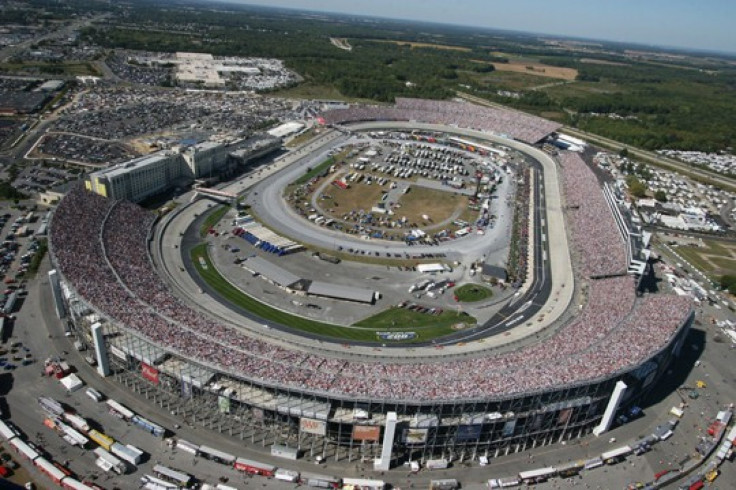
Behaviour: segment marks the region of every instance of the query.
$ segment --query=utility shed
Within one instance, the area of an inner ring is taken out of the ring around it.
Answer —
[[[241,263],[242,266],[254,274],[258,274],[269,281],[279,286],[286,288],[290,288],[301,281],[301,278],[277,265],[260,257],[250,257]]]
[[[336,299],[371,304],[375,303],[375,290],[352,286],[342,285],[318,281],[312,281],[307,291],[311,295],[319,296]]]

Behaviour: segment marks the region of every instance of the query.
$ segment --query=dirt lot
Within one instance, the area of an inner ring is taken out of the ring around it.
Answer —
[[[373,39],[372,41],[378,42],[393,43],[398,45],[402,45],[409,46],[412,48],[426,48],[446,50],[468,52],[472,49],[465,47],[461,46],[457,46],[438,44],[429,43],[413,42],[394,40],[381,40]]]
[[[340,218],[346,213],[354,210],[358,211],[362,210],[367,212],[379,202],[383,191],[388,189],[375,184],[366,186],[363,182],[358,184],[350,184],[350,188],[345,190],[332,186],[328,186],[323,193],[331,197],[331,199],[322,199],[319,201],[324,210],[328,210],[333,217]]]
[[[406,217],[410,223],[416,223],[422,225],[430,225],[433,223],[439,223],[446,220],[454,215],[459,216],[467,206],[468,200],[467,196],[458,195],[453,193],[413,186],[409,192],[403,195],[400,201],[401,207],[396,209],[395,212],[397,217]],[[422,218],[423,214],[429,215],[431,221],[425,222]]]
[[[578,70],[571,68],[551,66],[536,62],[517,60],[511,60],[507,63],[491,63],[497,71],[503,71],[519,73],[564,80],[575,80],[578,74]],[[478,63],[488,63],[480,60],[472,60]]]

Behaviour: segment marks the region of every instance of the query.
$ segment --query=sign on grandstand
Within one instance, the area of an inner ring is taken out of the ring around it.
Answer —
[[[558,417],[558,425],[564,425],[568,423],[571,417],[573,409],[571,408],[567,408],[560,411]]]
[[[502,437],[509,437],[513,436],[515,429],[516,424],[517,420],[511,420],[506,422],[503,428],[502,433]]]
[[[428,429],[421,429],[412,428],[408,429],[405,429],[403,433],[403,442],[406,444],[423,444],[426,442],[428,434]]]
[[[300,420],[300,432],[318,435],[325,436],[326,434],[326,422],[324,421],[308,418],[302,417]]]
[[[159,371],[155,368],[147,364],[142,362],[141,365],[141,373],[143,377],[152,383],[158,385],[159,383]]]
[[[380,426],[364,426],[356,425],[353,429],[352,439],[356,441],[378,441],[380,437]]]
[[[480,439],[481,433],[482,425],[478,424],[473,424],[471,425],[462,425],[458,426],[455,437],[455,441],[459,442],[474,441]]]
[[[375,332],[382,340],[396,341],[411,340],[417,337],[416,332]]]
[[[229,414],[230,412],[230,407],[231,405],[230,400],[227,396],[220,395],[218,398],[218,405],[220,413]]]
[[[182,377],[181,384],[181,392],[182,398],[191,398],[192,396],[192,385],[190,381],[184,380]]]
[[[127,361],[127,356],[122,350],[115,346],[110,345],[110,352],[115,356],[124,361]]]

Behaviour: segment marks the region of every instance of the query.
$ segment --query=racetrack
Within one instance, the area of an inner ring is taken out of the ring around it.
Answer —
[[[534,256],[532,277],[490,322],[449,336],[437,342],[445,346],[442,356],[480,351],[518,341],[537,333],[556,322],[564,313],[572,299],[574,284],[562,207],[556,164],[547,154],[523,144],[477,132],[417,123],[363,123],[350,126],[350,130],[401,129],[422,129],[447,132],[494,142],[517,149],[535,159],[540,170],[537,180],[538,204],[534,210]],[[262,320],[233,310],[200,280],[189,275],[193,270],[184,247],[180,248],[182,237],[196,215],[207,210],[205,201],[197,201],[166,220],[159,247],[164,274],[179,294],[208,312],[277,343],[298,344],[302,347],[322,352],[330,351],[338,355],[393,356],[385,349],[378,355],[370,345],[352,345],[349,350],[343,345],[313,336],[306,338],[287,326],[269,324],[272,328],[264,332]],[[315,240],[331,250],[337,242],[347,246],[356,242],[364,249],[378,251],[409,249],[403,243],[355,240],[341,233],[310,226],[283,202],[281,188],[304,173],[304,167],[323,161],[331,148],[346,140],[346,136],[332,137],[325,144],[312,144],[313,151],[300,157],[298,152],[286,156],[280,164],[270,167],[273,178],[244,178],[222,189],[240,193],[251,187],[250,183],[257,180],[250,195],[258,216],[290,221],[288,236],[311,243]],[[455,241],[434,246],[411,246],[412,253],[420,253],[423,248],[430,253],[444,252],[451,256],[487,253],[492,244],[487,237],[475,235],[466,241]],[[436,355],[436,344],[401,349],[401,356],[424,357]]]

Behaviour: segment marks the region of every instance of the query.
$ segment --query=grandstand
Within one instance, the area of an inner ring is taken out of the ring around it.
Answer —
[[[322,117],[326,124],[335,125],[360,121],[412,121],[453,126],[476,130],[500,136],[504,136],[531,144],[541,141],[560,128],[561,124],[512,110],[478,106],[469,103],[405,98],[397,98],[395,107],[373,106],[355,106],[345,109],[335,109],[323,113]]]
[[[116,378],[147,394],[152,387],[168,404],[196,405],[201,423],[269,444],[298,444],[324,455],[359,457],[378,455],[378,438],[355,439],[354,427],[382,425],[388,411],[398,412],[401,434],[394,443],[396,456],[420,453],[421,460],[432,457],[469,458],[493,455],[588,434],[600,420],[616,382],[623,379],[629,387],[626,403],[644,396],[678,352],[694,315],[687,299],[665,295],[636,297],[627,269],[626,250],[611,212],[591,170],[565,153],[560,158],[567,209],[587,300],[579,313],[540,342],[527,344],[515,350],[488,350],[474,356],[454,355],[410,359],[379,354],[357,358],[311,351],[283,342],[275,343],[207,315],[176,297],[155,271],[147,248],[156,216],[135,204],[112,201],[77,187],[60,202],[51,223],[50,250],[78,329],[89,343],[89,314],[102,318]],[[457,104],[401,99],[392,110],[421,112],[424,119],[463,121],[477,114],[479,124],[499,131],[509,114],[456,109]],[[508,130],[531,141],[547,127],[533,119]],[[318,433],[293,432],[302,417],[327,422]],[[142,375],[143,363],[159,373],[155,387]],[[222,396],[229,399],[227,415],[219,409]],[[360,116],[338,117],[330,110],[332,123]],[[284,429],[264,432],[264,424]]]

